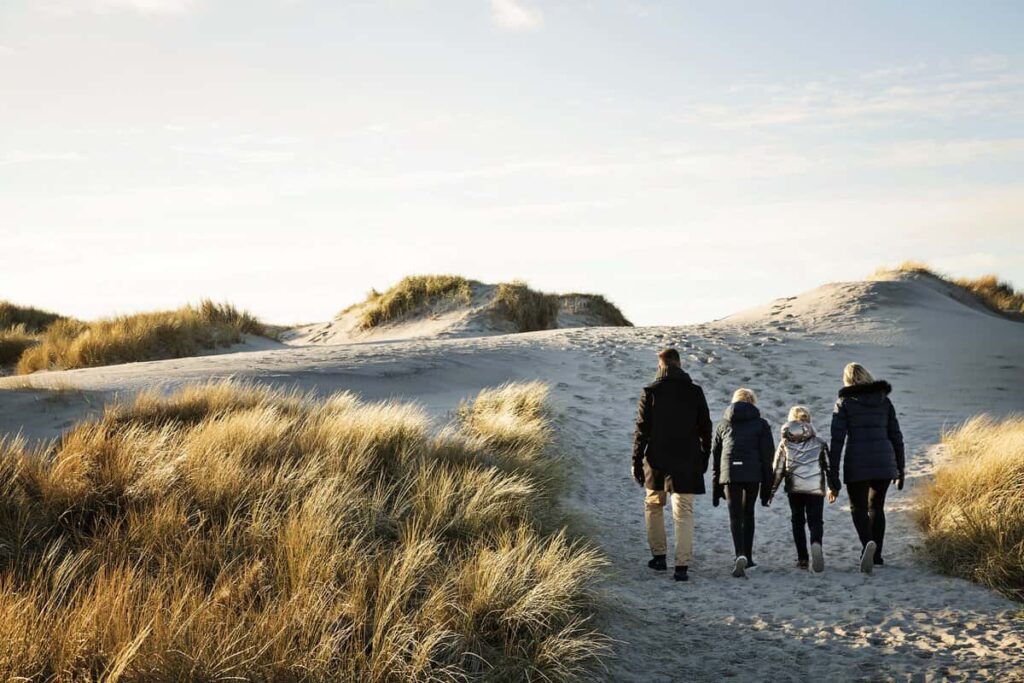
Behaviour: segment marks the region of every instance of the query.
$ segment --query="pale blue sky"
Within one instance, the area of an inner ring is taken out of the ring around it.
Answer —
[[[918,258],[961,275],[995,271],[1024,286],[1024,4],[1017,2],[771,2],[467,0],[0,0],[0,232],[7,256],[0,274],[0,296],[87,317],[171,306],[205,297],[230,300],[278,323],[325,319],[366,292],[415,272],[457,272],[489,282],[521,277],[541,289],[602,291],[639,324],[708,320],[832,280],[860,278],[883,264]]]

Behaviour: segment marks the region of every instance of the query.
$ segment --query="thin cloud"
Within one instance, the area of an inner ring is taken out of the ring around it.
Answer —
[[[723,128],[736,128],[798,126],[843,127],[855,124],[877,126],[885,122],[983,116],[1013,116],[1024,109],[1024,77],[1010,72],[1005,73],[990,65],[974,71],[931,74],[917,65],[908,68],[876,71],[849,78],[836,78],[797,85],[771,83],[734,86],[727,91],[734,101],[697,104],[690,119]]]
[[[529,7],[516,0],[491,0],[492,20],[498,26],[505,29],[515,31],[532,31],[541,28],[544,23],[543,13],[537,9]]]

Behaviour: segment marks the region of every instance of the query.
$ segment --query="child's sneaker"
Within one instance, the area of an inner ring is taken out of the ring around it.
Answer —
[[[808,559],[802,558],[798,559],[796,564],[797,568],[803,570],[807,570],[809,566],[809,563]]]
[[[874,555],[876,544],[874,541],[868,541],[863,550],[860,559],[860,570],[862,573],[871,574],[873,569],[874,561]]]
[[[655,555],[648,563],[648,567],[656,571],[667,571],[666,555]]]
[[[747,558],[744,556],[739,556],[735,559],[734,568],[731,575],[736,578],[741,578],[745,577],[745,572],[747,565]]]
[[[820,573],[824,571],[824,563],[823,550],[821,544],[817,543],[811,543],[811,567],[815,573]]]

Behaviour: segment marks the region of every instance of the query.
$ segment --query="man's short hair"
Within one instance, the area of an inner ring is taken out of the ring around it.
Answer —
[[[674,348],[666,348],[658,353],[658,358],[662,365],[668,366],[672,365],[677,366],[681,365],[681,359],[678,351]]]

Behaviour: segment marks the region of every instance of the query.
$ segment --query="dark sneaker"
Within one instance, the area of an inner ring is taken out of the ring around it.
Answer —
[[[821,544],[817,543],[811,543],[811,567],[815,573],[820,573],[824,571],[824,563],[823,550]]]
[[[648,563],[648,567],[656,571],[667,571],[666,555],[657,555],[652,558]]]
[[[884,562],[883,558],[879,557],[874,557],[873,562],[874,566],[877,567],[884,566]]]
[[[876,545],[874,541],[870,541],[865,545],[860,558],[860,570],[862,573],[871,574],[873,569],[874,562],[873,561]]]
[[[797,561],[796,565],[798,569],[807,570],[809,567],[809,559],[803,558]]]
[[[676,566],[673,577],[675,581],[688,581],[688,566]]]
[[[745,577],[745,570],[746,570],[748,561],[746,557],[742,556],[738,556],[735,560],[734,564],[734,568],[732,572],[732,577],[741,578]]]
[[[746,568],[748,571],[751,570],[756,569],[759,565],[754,561],[752,559],[748,558],[747,560],[747,564]]]

